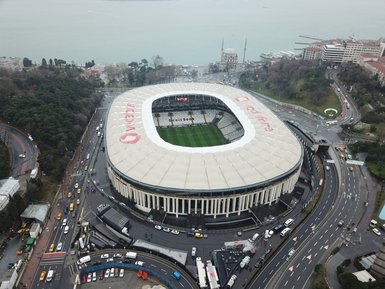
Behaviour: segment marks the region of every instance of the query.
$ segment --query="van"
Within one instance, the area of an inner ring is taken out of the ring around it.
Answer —
[[[284,226],[287,227],[288,227],[294,223],[294,220],[291,218],[289,218],[289,219],[285,221]]]
[[[53,278],[54,272],[54,270],[49,270],[47,274],[46,281],[47,282],[51,282]]]
[[[284,228],[280,234],[281,237],[285,237],[286,235],[290,233],[291,229],[289,228],[285,228],[285,230]]]
[[[180,280],[181,279],[181,275],[178,271],[174,271],[173,270],[172,275],[176,280]]]
[[[256,233],[249,239],[247,240],[250,242],[255,242],[259,236],[259,235],[260,234]]]
[[[370,222],[369,226],[372,228],[375,228],[376,227],[378,222],[375,220],[373,218]]]
[[[136,259],[137,255],[137,253],[135,252],[127,252],[125,256],[127,257],[125,258]]]

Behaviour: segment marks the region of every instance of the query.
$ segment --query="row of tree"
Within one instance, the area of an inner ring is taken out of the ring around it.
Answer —
[[[385,122],[385,87],[380,82],[377,74],[372,76],[360,66],[357,64],[349,63],[342,66],[338,76],[339,78],[348,88],[357,105],[362,108],[368,104],[371,106],[371,110],[361,110],[364,114],[362,120],[363,122],[371,124],[376,124]]]
[[[73,67],[67,67],[63,69],[31,69],[27,71],[15,72],[0,69],[0,118],[20,127],[30,133],[37,142],[41,153],[40,163],[42,170],[59,180],[63,177],[64,170],[73,153],[88,122],[100,102],[102,95],[96,92],[101,85],[100,81],[96,79],[85,79],[82,75],[82,71]]]
[[[5,209],[3,209],[0,213],[0,231],[1,233],[6,232],[8,232],[10,228],[17,228],[17,227],[20,223],[21,219],[20,218],[20,214],[24,211],[26,207],[26,203],[24,199],[18,194],[16,194],[12,197],[10,197],[9,202]]]
[[[10,169],[9,154],[7,147],[2,143],[0,141],[0,179],[8,178],[9,176]]]

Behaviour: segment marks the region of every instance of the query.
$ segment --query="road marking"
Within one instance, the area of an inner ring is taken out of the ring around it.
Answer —
[[[297,241],[297,236],[292,239],[295,243]]]
[[[292,266],[287,269],[291,272],[293,272],[294,268],[293,266]]]
[[[301,277],[301,275],[299,275],[297,279],[298,282]]]
[[[285,288],[288,282],[288,280],[287,280],[284,285]]]
[[[311,254],[306,257],[306,258],[310,260],[311,260],[312,256]]]
[[[314,246],[316,246],[318,242],[317,240],[314,244]]]
[[[323,247],[325,250],[326,250],[330,247],[327,245]]]

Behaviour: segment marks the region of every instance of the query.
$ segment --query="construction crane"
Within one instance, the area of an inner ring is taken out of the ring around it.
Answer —
[[[321,39],[313,37],[301,35],[299,35],[299,37],[313,40],[322,41],[324,40],[322,39]]]

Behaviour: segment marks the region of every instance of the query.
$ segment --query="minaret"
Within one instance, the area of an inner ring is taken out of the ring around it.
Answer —
[[[243,59],[243,64],[245,61],[246,50],[247,44],[247,38],[245,38],[244,48]]]

